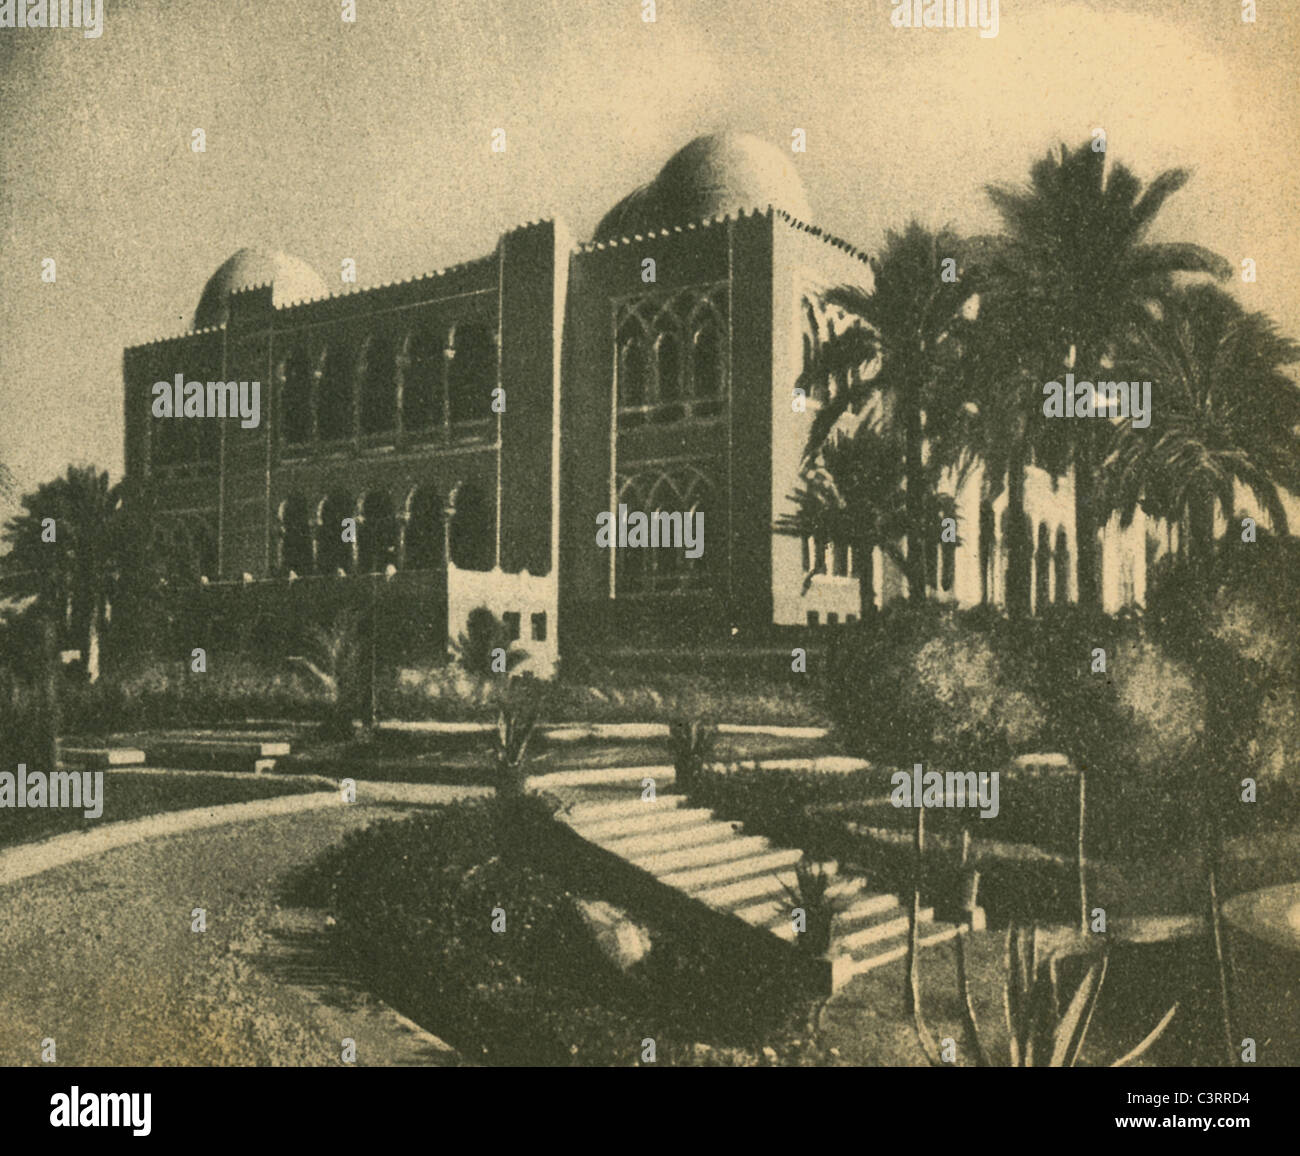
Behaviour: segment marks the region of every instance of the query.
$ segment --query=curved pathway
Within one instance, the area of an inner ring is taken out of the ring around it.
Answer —
[[[382,803],[445,802],[477,792],[474,788],[389,789],[388,784],[359,785],[359,801],[345,806],[333,791],[156,816],[8,850],[0,856],[0,897],[0,1065],[41,1063],[42,1040],[55,1039],[57,1063],[72,1065],[338,1065],[344,1037],[355,1039],[357,1064],[454,1064],[452,1050],[380,1002],[350,987],[317,949],[324,913],[282,909],[278,902],[281,880],[353,830],[402,813]],[[193,908],[205,910],[206,931],[191,930]]]

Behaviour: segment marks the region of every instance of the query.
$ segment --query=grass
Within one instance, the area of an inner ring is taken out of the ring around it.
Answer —
[[[96,819],[85,818],[84,809],[62,808],[0,808],[0,847],[7,847],[74,832],[91,830],[104,823],[134,819],[163,813],[312,792],[322,789],[320,785],[268,777],[231,777],[196,774],[177,775],[115,771],[103,774],[103,814]]]

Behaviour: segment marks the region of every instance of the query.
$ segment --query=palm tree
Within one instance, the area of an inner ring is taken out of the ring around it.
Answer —
[[[1105,501],[1128,524],[1139,506],[1155,516],[1184,522],[1188,562],[1203,573],[1213,560],[1216,506],[1226,520],[1234,517],[1236,485],[1248,488],[1280,536],[1289,532],[1279,489],[1300,490],[1300,388],[1282,367],[1300,361],[1300,344],[1282,336],[1267,315],[1247,311],[1233,296],[1211,284],[1174,289],[1137,327],[1119,365],[1127,375],[1153,381],[1151,427],[1136,430],[1129,419],[1118,422],[1114,446],[1105,463]]]
[[[934,536],[928,524],[930,481],[926,469],[927,406],[937,414],[960,359],[960,335],[973,290],[960,279],[944,278],[944,261],[950,257],[960,265],[964,247],[960,238],[950,231],[931,232],[913,220],[901,233],[889,232],[882,253],[870,261],[875,288],[870,292],[855,286],[838,286],[823,294],[826,304],[840,308],[862,323],[828,339],[815,351],[798,384],[814,388],[829,381],[838,384],[813,421],[805,454],[812,460],[846,411],[858,412],[873,396],[882,398],[881,415],[898,433],[906,491],[906,551],[904,563],[910,600],[925,597],[927,544]],[[861,371],[879,355],[879,373],[869,378]]]
[[[91,467],[69,466],[65,475],[43,485],[20,500],[24,511],[8,520],[0,536],[12,549],[0,561],[0,595],[19,598],[35,597],[37,611],[58,625],[63,642],[80,648],[91,681],[98,677],[99,643],[117,568],[122,505],[120,487],[109,485],[108,474]]]
[[[1186,184],[1191,174],[1181,169],[1164,171],[1145,187],[1122,163],[1106,168],[1106,154],[1086,143],[1073,150],[1063,145],[1032,166],[1028,188],[988,187],[987,192],[1004,223],[1006,238],[999,281],[1016,284],[1028,307],[1022,323],[1036,331],[1036,341],[1052,349],[1052,358],[1040,366],[1041,384],[1068,371],[1093,382],[1127,332],[1146,315],[1146,306],[1169,290],[1175,272],[1229,276],[1232,268],[1222,257],[1194,244],[1146,242],[1144,238],[1167,199]],[[1077,581],[1081,605],[1100,608],[1097,537],[1103,511],[1096,505],[1096,473],[1109,423],[1083,420],[1056,423],[1067,440],[1074,474]]]
[[[905,493],[901,469],[902,455],[895,443],[898,439],[874,424],[865,421],[851,434],[838,429],[822,444],[814,461],[807,464],[790,499],[796,509],[777,518],[776,532],[814,538],[818,545],[828,542],[851,548],[858,572],[860,595],[860,618],[865,621],[874,609],[874,549],[878,547],[902,568],[904,561],[899,545],[905,535],[906,519]],[[804,590],[808,590],[818,566],[814,560],[804,579]]]

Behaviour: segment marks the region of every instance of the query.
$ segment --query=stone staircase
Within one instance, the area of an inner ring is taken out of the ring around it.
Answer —
[[[796,887],[795,865],[803,858],[803,851],[773,847],[766,838],[741,834],[740,824],[715,819],[707,809],[686,807],[683,795],[661,795],[650,801],[636,795],[620,800],[575,804],[563,816],[577,834],[705,905],[793,943],[796,934],[790,914],[793,905],[782,884]],[[906,911],[897,895],[867,893],[860,878],[837,878],[829,887],[839,904],[832,937],[832,988],[838,988],[855,975],[906,957],[908,922]],[[922,909],[920,944],[927,947],[956,937],[956,927],[935,923],[933,909]]]

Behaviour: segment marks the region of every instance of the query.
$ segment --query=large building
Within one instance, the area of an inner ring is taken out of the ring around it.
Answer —
[[[872,271],[862,252],[816,228],[792,156],[747,135],[699,137],[671,158],[655,180],[610,209],[590,242],[574,243],[559,220],[528,223],[502,234],[494,253],[399,284],[331,295],[311,268],[288,256],[242,249],[216,271],[203,290],[190,333],[125,350],[126,475],[149,495],[160,550],[186,579],[219,597],[251,599],[283,624],[368,596],[399,607],[434,639],[457,635],[477,605],[503,616],[533,664],[544,668],[569,646],[760,637],[773,626],[846,622],[860,609],[857,566],[848,549],[773,532],[793,487],[816,396],[798,413],[791,391],[810,349],[841,321],[819,305],[819,290],[847,282],[871,290]],[[982,507],[977,479],[958,495],[963,540],[934,567],[935,595],[967,604],[1003,598],[1002,509]],[[1038,604],[1071,597],[1073,530],[1068,484],[1032,470],[1025,488],[1036,545],[1034,591]],[[251,427],[235,416],[194,419],[154,416],[154,386],[181,381],[259,381],[261,420]],[[597,544],[598,516],[624,505],[629,511],[703,513],[704,548],[606,549]],[[1124,533],[1108,528],[1118,563],[1105,565],[1107,605],[1141,599],[1147,553],[1141,523]],[[881,605],[903,588],[896,569],[876,558],[873,597]]]

